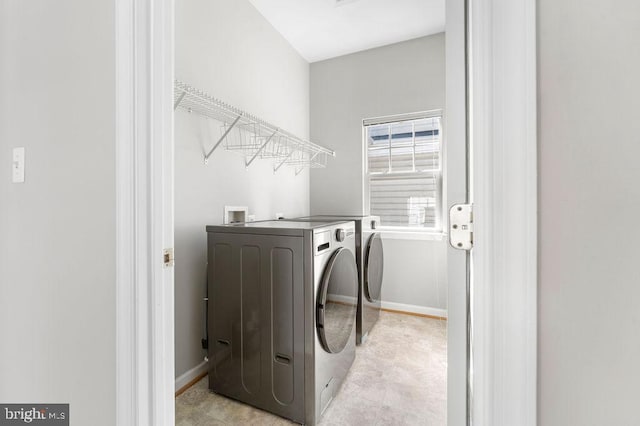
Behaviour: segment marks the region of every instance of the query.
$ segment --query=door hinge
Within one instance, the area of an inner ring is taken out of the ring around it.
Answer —
[[[449,211],[449,228],[450,243],[453,248],[467,251],[473,248],[473,204],[454,204]]]
[[[164,267],[166,268],[173,267],[174,265],[174,249],[172,248],[168,248],[163,250],[163,257]]]

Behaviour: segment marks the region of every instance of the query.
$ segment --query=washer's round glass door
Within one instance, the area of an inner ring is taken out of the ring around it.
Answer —
[[[358,281],[357,269],[354,256],[350,250],[343,247],[334,252],[326,267],[320,284],[316,307],[317,311],[316,321],[319,338],[323,347],[327,352],[334,353],[341,352],[350,339],[356,320]]]
[[[364,292],[367,299],[371,302],[376,302],[380,300],[383,275],[383,266],[384,260],[382,240],[380,234],[376,233],[369,238],[366,249],[364,274],[365,278]]]

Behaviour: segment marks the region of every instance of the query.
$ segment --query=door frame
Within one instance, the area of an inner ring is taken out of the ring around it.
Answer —
[[[535,0],[446,0],[448,9],[468,3],[466,26],[469,42],[467,47],[471,65],[468,71],[469,104],[466,112],[470,119],[467,138],[471,143],[471,175],[475,246],[471,255],[470,319],[468,329],[474,345],[469,361],[472,374],[469,381],[468,416],[451,416],[452,411],[466,410],[465,383],[451,373],[468,367],[457,358],[449,361],[449,425],[501,425],[536,425],[537,402],[537,218],[536,11]],[[173,247],[173,114],[174,0],[116,0],[116,251],[117,272],[116,285],[116,416],[118,425],[174,425],[174,269],[163,264],[163,249]],[[459,333],[449,333],[449,344],[460,337]],[[448,200],[449,205],[466,200]]]
[[[174,154],[173,150],[174,0],[115,0],[116,94],[116,419],[117,425],[174,425],[174,396],[175,375],[174,358],[174,268],[165,266],[164,249],[173,247],[173,183]]]

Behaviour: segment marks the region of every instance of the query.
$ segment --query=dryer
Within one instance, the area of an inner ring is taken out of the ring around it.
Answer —
[[[355,222],[298,222],[279,220],[206,227],[208,237],[209,345],[209,389],[216,392],[303,424],[315,425],[338,391],[355,358],[356,317],[358,296],[358,276],[355,258]]]
[[[380,224],[380,216],[336,215],[316,215],[286,220],[317,221],[326,221],[330,222],[338,220],[349,221],[354,221],[356,228],[356,260],[358,268],[359,283],[358,304],[356,328],[356,337],[358,346],[366,341],[369,333],[379,318],[381,306],[381,294],[384,265],[384,253],[381,234],[375,230]]]

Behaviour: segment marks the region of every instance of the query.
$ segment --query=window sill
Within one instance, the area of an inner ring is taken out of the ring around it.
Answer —
[[[394,229],[379,227],[376,231],[380,233],[385,238],[396,240],[411,240],[434,241],[442,241],[446,239],[447,234],[443,232],[431,231],[405,230]]]

